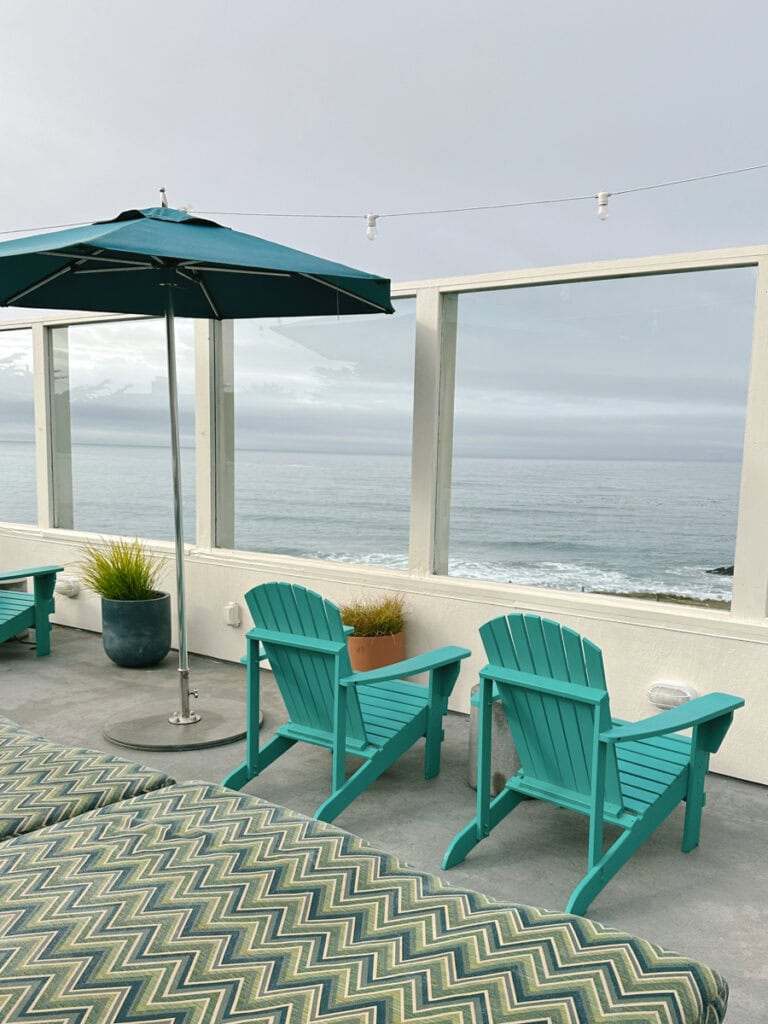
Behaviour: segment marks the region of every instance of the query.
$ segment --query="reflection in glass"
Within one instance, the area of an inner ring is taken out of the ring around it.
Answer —
[[[235,541],[238,548],[343,561],[358,561],[404,568],[407,564],[413,386],[415,301],[399,300],[394,316],[376,316],[237,321],[235,325]]]
[[[166,540],[174,537],[172,476],[165,331],[161,321],[133,321],[68,327],[68,372],[71,421],[74,529]],[[192,321],[176,321],[176,334],[185,540],[194,540],[194,342]],[[62,373],[63,358],[57,367]]]
[[[34,397],[32,362],[32,330],[0,331],[0,443],[2,447],[3,486],[0,490],[0,521],[33,524],[37,521]]]
[[[733,557],[756,278],[754,267],[703,272],[573,283],[462,295],[459,300],[457,375],[451,531],[451,574],[570,589],[663,593],[726,601],[730,598],[730,576],[708,571],[731,566]]]

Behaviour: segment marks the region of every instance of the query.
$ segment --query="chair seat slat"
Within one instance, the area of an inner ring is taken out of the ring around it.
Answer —
[[[48,566],[29,569],[3,572],[0,576],[0,580],[7,581],[29,578],[33,580],[33,592],[14,590],[0,589],[0,643],[12,639],[17,633],[29,628],[35,628],[35,652],[38,657],[50,654],[50,641],[51,625],[49,617],[55,611],[54,596],[56,576],[63,568],[58,566]]]

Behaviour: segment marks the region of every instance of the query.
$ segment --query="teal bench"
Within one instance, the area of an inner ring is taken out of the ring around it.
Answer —
[[[36,637],[36,656],[42,656],[50,654],[50,637],[51,627],[49,616],[54,610],[54,591],[57,573],[63,571],[62,566],[46,566],[0,573],[0,583],[30,578],[34,580],[33,592],[0,589],[0,644],[29,628],[34,628]]]

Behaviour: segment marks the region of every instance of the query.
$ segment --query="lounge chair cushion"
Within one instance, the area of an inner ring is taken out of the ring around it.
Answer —
[[[35,830],[93,809],[171,784],[176,780],[165,773],[109,754],[50,741],[35,735],[7,718],[0,716],[0,841]]]
[[[727,983],[708,967],[587,919],[494,900],[415,870],[340,829],[249,796],[199,781],[165,788],[64,821],[0,844],[0,1019],[52,1024],[91,1008],[88,1018],[103,1024],[174,1020],[186,1024],[274,1024],[281,1022],[352,1024],[427,1022],[431,1024],[520,1024],[546,1020],[563,1024],[720,1024],[727,1000]]]

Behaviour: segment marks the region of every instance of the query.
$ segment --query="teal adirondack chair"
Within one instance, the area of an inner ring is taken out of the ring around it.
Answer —
[[[743,699],[720,693],[706,695],[633,724],[611,718],[601,650],[575,632],[536,615],[509,614],[486,623],[479,629],[490,664],[480,672],[478,735],[477,815],[450,843],[442,864],[447,869],[459,863],[524,798],[536,798],[589,816],[588,872],[573,890],[566,911],[583,915],[596,896],[681,801],[686,801],[682,848],[687,853],[698,845],[709,755],[718,750]],[[501,700],[522,767],[493,801],[490,792],[492,702]],[[603,825],[607,822],[624,830],[604,853]],[[692,728],[690,737],[678,733]]]
[[[223,779],[223,785],[238,790],[299,741],[327,748],[332,751],[332,793],[315,812],[315,817],[329,823],[420,738],[425,737],[425,778],[431,778],[439,772],[443,717],[460,669],[460,661],[471,653],[460,647],[446,647],[387,667],[363,673],[352,673],[347,651],[346,632],[337,606],[311,590],[286,583],[269,583],[254,588],[244,596],[256,626],[247,633],[247,724],[246,761]],[[288,713],[288,721],[279,727],[263,749],[259,750],[259,661],[267,657]],[[363,763],[349,778],[345,778],[345,759],[348,754],[363,758]],[[428,686],[406,681],[407,677],[429,672]]]
[[[63,571],[62,566],[47,566],[0,573],[0,582],[9,582],[29,578],[33,578],[33,593],[15,590],[0,589],[0,643],[10,639],[30,627],[35,629],[35,649],[37,657],[50,654],[50,633],[52,628],[48,617],[54,610],[54,592],[57,573]]]

